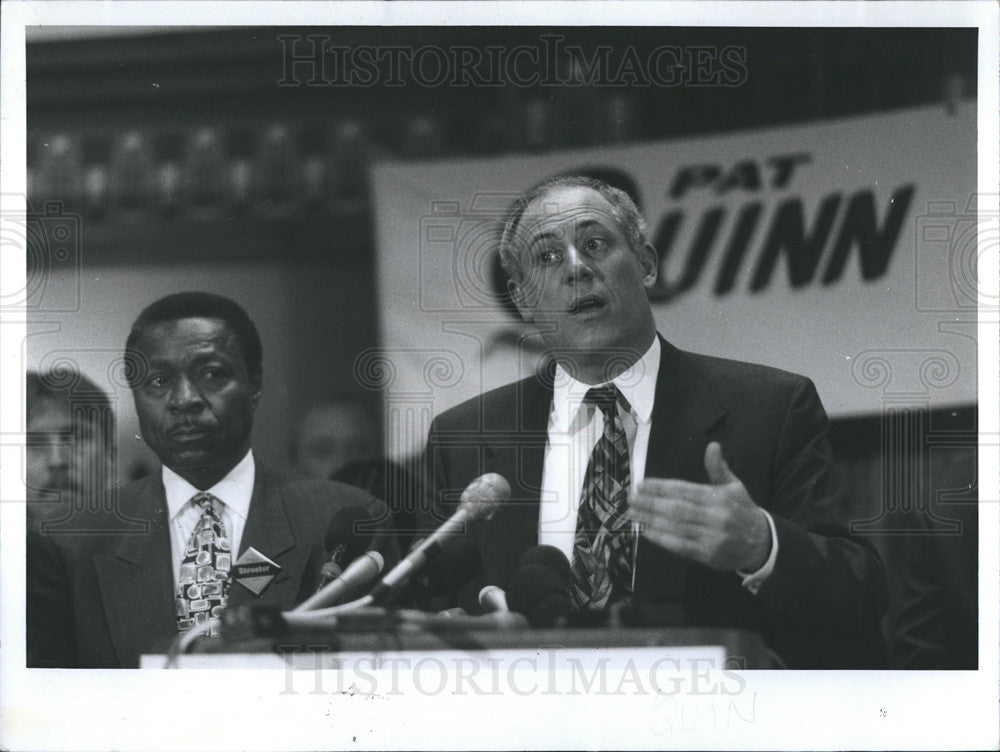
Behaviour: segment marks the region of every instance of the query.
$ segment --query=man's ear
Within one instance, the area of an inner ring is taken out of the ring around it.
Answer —
[[[526,301],[524,291],[518,283],[511,279],[507,283],[508,291],[511,299],[518,311],[522,319],[528,323],[532,323],[533,319]]]
[[[256,409],[258,405],[262,391],[262,374],[255,379],[254,388],[254,392],[251,398],[251,401],[254,409]]]
[[[644,285],[647,290],[651,289],[656,283],[658,275],[658,255],[655,249],[651,243],[646,242],[643,246],[638,255],[639,260],[644,272],[643,279]]]

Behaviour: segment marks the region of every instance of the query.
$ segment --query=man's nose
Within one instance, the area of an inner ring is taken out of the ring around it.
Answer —
[[[578,249],[574,243],[569,243],[566,248],[565,263],[565,269],[566,281],[571,284],[578,282],[584,279],[590,279],[593,275],[593,271],[590,265],[590,259]]]
[[[170,395],[170,399],[168,403],[168,409],[175,412],[189,411],[195,409],[200,409],[203,404],[203,399],[195,384],[189,378],[183,377],[178,379],[176,384]]]

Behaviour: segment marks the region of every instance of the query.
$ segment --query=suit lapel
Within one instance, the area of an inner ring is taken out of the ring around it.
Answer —
[[[500,473],[512,483],[512,499],[479,531],[479,546],[488,580],[502,586],[513,572],[524,551],[538,543],[539,504],[548,421],[552,395],[551,379],[542,374],[519,382],[516,406],[517,424],[509,437],[505,431],[489,434],[485,437],[485,470]],[[645,472],[646,477],[678,478],[707,483],[703,460],[708,431],[724,418],[725,412],[703,381],[700,371],[688,355],[661,339],[661,353]],[[690,563],[640,539],[637,554],[636,595],[643,600],[681,600]]]
[[[725,416],[723,409],[705,384],[699,371],[687,354],[674,347],[661,338],[661,358],[657,381],[645,476],[650,477],[681,478],[697,482],[708,482],[703,465],[706,432]]]
[[[120,662],[125,666],[134,665],[141,653],[165,647],[161,643],[176,634],[176,615],[173,594],[173,581],[168,522],[164,490],[159,475],[155,474],[122,496],[121,505],[130,515],[147,523],[147,531],[124,536],[113,554],[95,557],[95,565],[110,634]]]
[[[661,353],[645,472],[645,477],[676,478],[701,483],[708,482],[703,462],[708,431],[724,417],[724,411],[705,384],[699,370],[689,356],[661,339]],[[641,538],[637,553],[636,590],[640,600],[680,600],[683,596],[684,584],[691,565],[689,561],[669,553]]]
[[[489,582],[503,586],[514,571],[523,553],[529,548],[538,544],[539,506],[549,412],[552,398],[551,380],[546,381],[543,373],[519,382],[514,413],[497,417],[504,423],[503,430],[485,437],[485,472],[497,472],[511,483],[512,498],[498,510],[490,521],[482,526],[479,535],[479,548]]]
[[[258,470],[255,476],[254,488],[247,520],[239,546],[240,557],[251,547],[279,565],[281,569],[258,596],[236,580],[231,584],[227,606],[234,608],[244,604],[266,603],[283,607],[292,607],[296,601],[310,550],[308,545],[296,545],[296,538],[290,522],[286,505],[295,501],[287,499],[282,485],[266,473]]]

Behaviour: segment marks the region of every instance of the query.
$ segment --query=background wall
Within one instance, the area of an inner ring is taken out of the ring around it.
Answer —
[[[31,300],[33,326],[58,328],[29,338],[28,365],[42,364],[57,349],[118,347],[134,314],[162,292],[186,288],[218,289],[246,305],[264,332],[268,390],[261,407],[257,443],[268,462],[283,463],[294,421],[307,405],[323,399],[358,399],[377,411],[381,397],[354,378],[357,356],[380,344],[368,166],[380,160],[422,160],[517,153],[554,154],[562,150],[800,123],[935,103],[947,108],[976,98],[975,29],[786,29],[578,28],[542,29],[300,28],[125,31],[114,37],[75,29],[71,39],[50,28],[27,47],[29,201],[40,229],[29,244],[29,282],[48,282]],[[365,87],[337,81],[324,48],[409,49],[529,45],[545,50],[555,36],[584,57],[554,56],[555,85],[430,86],[406,68],[390,86],[385,75]],[[585,66],[600,49],[633,50],[641,57],[666,44],[690,51],[736,49],[746,74],[729,85],[640,86],[620,78],[601,84]],[[121,436],[125,452],[136,444],[128,400],[123,399]],[[68,216],[69,239],[57,242],[50,228]],[[415,238],[392,251],[407,259],[419,250]],[[108,364],[86,366],[100,382]],[[80,308],[59,301],[76,296]]]

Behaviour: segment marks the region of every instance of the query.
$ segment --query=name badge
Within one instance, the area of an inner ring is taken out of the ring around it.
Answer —
[[[232,566],[231,574],[234,580],[255,594],[259,596],[282,568],[277,564],[251,546],[246,550]]]

